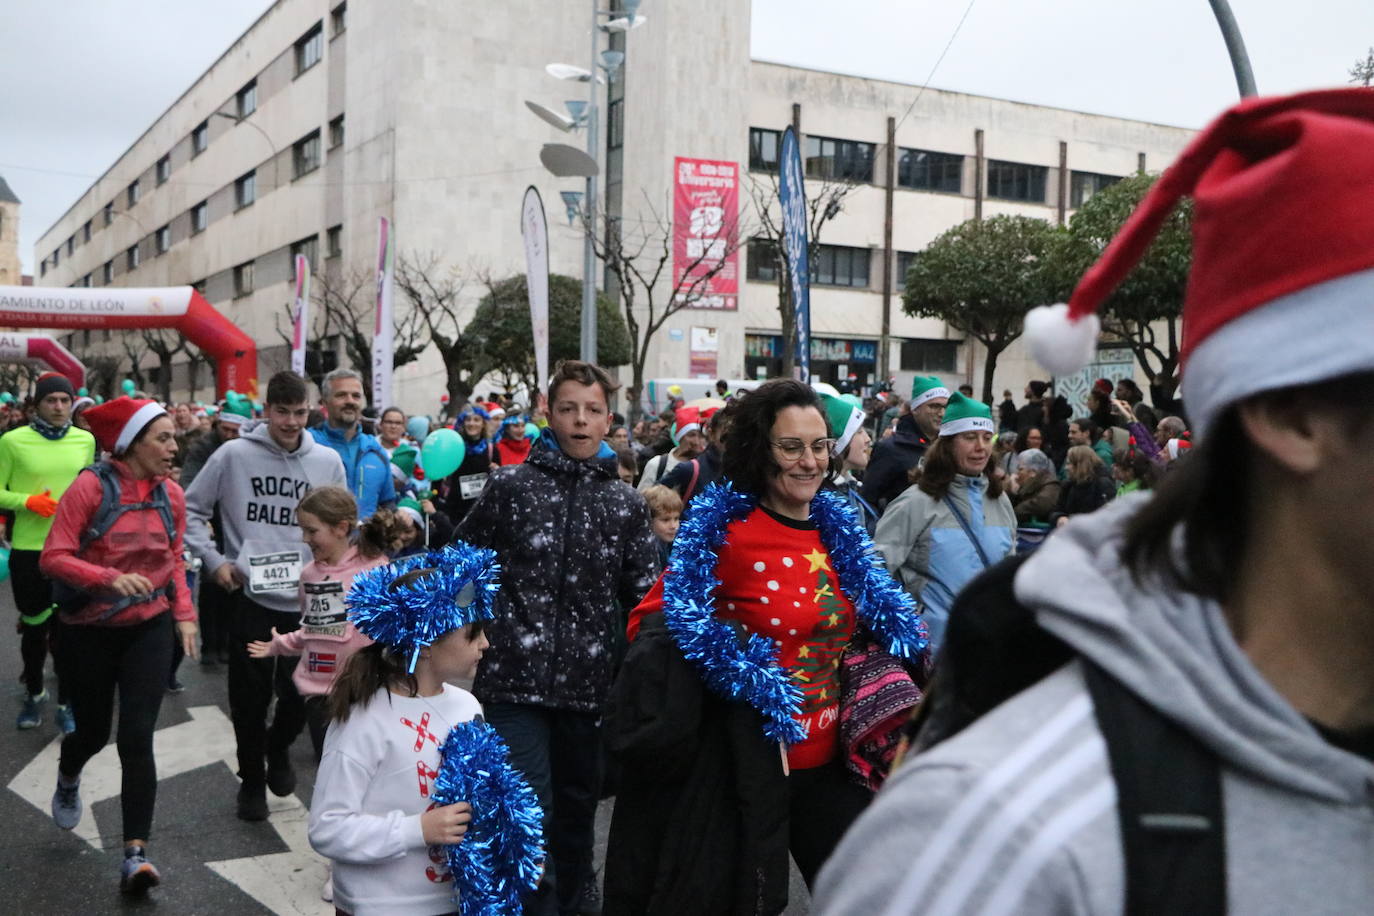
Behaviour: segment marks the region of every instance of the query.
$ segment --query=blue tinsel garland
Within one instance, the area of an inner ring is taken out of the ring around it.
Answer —
[[[349,619],[359,631],[376,642],[396,649],[409,656],[409,670],[413,672],[420,650],[451,631],[481,619],[492,619],[500,569],[494,551],[457,542],[441,549],[409,557],[355,575],[345,601]],[[436,571],[404,586],[392,588],[393,581],[409,571],[428,568]]]
[[[472,817],[461,843],[445,846],[446,861],[454,878],[454,893],[462,916],[507,916],[521,913],[521,894],[537,886],[544,862],[542,814],[535,792],[509,761],[507,748],[493,728],[479,719],[452,727],[441,749],[441,765],[430,796],[438,806],[466,802],[472,807]]]
[[[751,514],[757,501],[725,482],[714,482],[695,498],[676,538],[663,581],[664,620],[685,658],[699,667],[708,688],[727,699],[747,701],[765,716],[765,735],[794,744],[806,737],[800,721],[801,691],[789,674],[778,663],[774,643],[758,634],[750,634],[742,647],[731,626],[715,616],[718,554],[730,524]],[[855,608],[858,617],[891,655],[914,663],[929,646],[929,638],[911,597],[888,573],[860,520],[838,495],[824,490],[813,499],[810,513],[838,577],[840,587]]]

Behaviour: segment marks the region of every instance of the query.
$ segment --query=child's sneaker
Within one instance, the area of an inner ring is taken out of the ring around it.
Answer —
[[[57,786],[51,802],[51,809],[53,820],[58,827],[65,830],[71,830],[78,824],[82,816],[83,804],[79,794],[79,778],[68,786],[59,772]]]
[[[26,730],[38,727],[43,722],[42,707],[48,696],[46,690],[39,694],[27,696],[24,701],[22,709],[16,721],[16,728],[20,730]]]
[[[155,867],[147,860],[144,847],[135,845],[126,847],[124,859],[121,867],[120,892],[132,896],[144,894],[151,888],[160,884],[160,875]]]
[[[55,722],[58,728],[63,735],[67,735],[71,734],[75,731],[76,727],[73,713],[69,704],[61,704],[56,707],[55,714]]]

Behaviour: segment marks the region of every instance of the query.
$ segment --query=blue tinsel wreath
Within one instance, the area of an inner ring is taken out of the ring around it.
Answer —
[[[708,688],[723,698],[748,702],[765,716],[765,733],[770,739],[796,743],[806,737],[800,721],[801,691],[789,675],[778,663],[774,643],[758,634],[750,634],[742,646],[731,627],[715,616],[718,554],[730,524],[748,516],[755,508],[757,500],[735,489],[728,481],[717,481],[692,500],[691,510],[676,537],[663,581],[664,621],[684,656],[698,667]],[[914,663],[929,646],[928,633],[909,594],[889,575],[862,523],[841,497],[824,490],[812,500],[810,514],[835,569],[841,589],[855,608],[858,617],[891,655]]]
[[[544,862],[542,812],[535,793],[522,774],[510,765],[507,747],[493,728],[479,719],[452,727],[441,749],[441,764],[430,796],[438,806],[466,802],[472,807],[471,821],[461,842],[444,847],[447,863],[454,878],[454,893],[462,916],[507,916],[521,913],[521,895],[537,886]]]
[[[397,649],[409,657],[409,669],[412,673],[420,650],[445,634],[477,620],[492,619],[500,569],[495,552],[459,541],[438,550],[409,557],[356,574],[345,600],[349,620],[362,633],[378,643]],[[428,568],[436,571],[407,585],[393,588],[392,583],[406,572]]]

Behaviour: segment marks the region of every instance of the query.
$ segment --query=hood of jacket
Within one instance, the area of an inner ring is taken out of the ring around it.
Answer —
[[[1119,560],[1125,522],[1150,498],[1141,494],[1119,499],[1096,512],[1079,517],[1053,535],[1018,572],[1014,584],[1017,599],[1035,611],[1039,623],[1208,746],[1228,766],[1309,796],[1342,803],[1365,804],[1369,764],[1330,745],[1263,677],[1238,645],[1217,602],[1166,585],[1151,576],[1138,584]]]
[[[345,438],[345,431],[332,426],[327,422],[308,430],[310,434],[303,438],[314,438],[338,450],[345,449],[356,444],[359,459],[367,453],[374,453],[380,456],[385,462],[389,463],[389,455],[376,437],[362,432],[360,426],[355,425],[353,439]]]
[[[581,476],[589,471],[596,475],[617,479],[616,454],[603,439],[596,455],[584,461],[573,459],[564,453],[551,427],[545,427],[531,449],[528,461],[561,475]]]
[[[293,451],[288,451],[282,447],[271,437],[267,422],[255,424],[240,436],[240,439],[251,442],[263,448],[276,455],[288,458],[303,458],[315,450],[317,443],[309,430],[302,428],[300,445]]]

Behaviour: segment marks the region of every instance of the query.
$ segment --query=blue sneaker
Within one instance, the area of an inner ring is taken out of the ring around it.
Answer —
[[[22,709],[16,721],[16,727],[20,730],[26,730],[35,728],[42,724],[43,719],[42,712],[42,707],[47,698],[46,690],[37,695],[31,695],[25,698]]]
[[[60,829],[71,830],[78,824],[81,819],[83,811],[83,804],[79,792],[79,779],[71,785],[65,785],[59,773],[56,789],[51,802],[51,811],[54,822]]]
[[[147,860],[144,847],[135,845],[126,847],[121,869],[120,888],[121,893],[131,896],[143,895],[151,888],[160,884],[160,875],[155,867]]]
[[[69,704],[60,704],[56,707],[55,714],[55,723],[63,735],[67,735],[71,734],[75,731],[76,727],[73,713]]]

